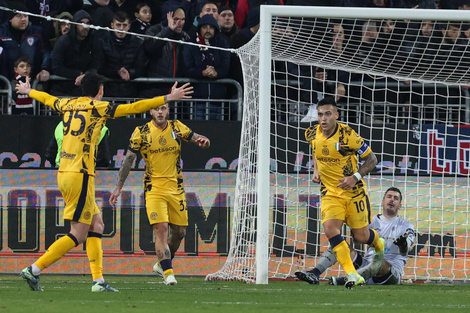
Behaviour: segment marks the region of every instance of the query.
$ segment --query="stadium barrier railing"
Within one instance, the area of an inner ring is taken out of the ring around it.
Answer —
[[[179,100],[179,102],[189,104],[189,109],[192,110],[194,102],[204,102],[208,105],[210,103],[222,103],[222,115],[224,120],[241,120],[243,107],[243,89],[239,82],[235,80],[226,78],[214,80],[203,80],[187,78],[135,78],[137,79],[127,81],[130,83],[141,83],[164,84],[173,83],[177,81],[180,85],[188,82],[192,84],[202,83],[206,83],[226,85],[232,85],[235,91],[233,98],[219,99],[195,99],[197,98]],[[34,103],[36,115],[50,115],[54,114],[50,108],[43,106],[35,100]],[[141,98],[123,98],[107,97],[102,100],[123,103],[129,103],[143,99]],[[72,81],[70,79],[55,75],[51,75],[49,80],[50,82],[59,81]],[[42,83],[36,80],[34,80],[32,88],[35,89],[42,90],[43,88]],[[230,111],[231,103],[237,107],[237,117],[232,117]],[[182,107],[181,105],[175,107],[175,115]],[[146,112],[141,116],[146,118]],[[190,119],[194,119],[192,115]]]
[[[0,114],[11,114],[12,97],[12,93],[13,93],[10,81],[4,76],[0,75],[0,97],[1,109]]]
[[[436,99],[448,99],[450,93],[455,103],[442,103],[435,101],[434,103],[406,102],[400,102],[394,103],[388,101],[364,98],[360,98],[353,95],[348,95],[349,98],[346,103],[339,101],[340,108],[345,107],[349,108],[348,112],[340,110],[340,119],[355,123],[392,123],[411,124],[418,123],[421,117],[429,122],[433,114],[447,114],[449,118],[443,119],[456,123],[463,122],[470,125],[470,94],[469,90],[456,85],[434,84],[415,82],[406,83],[397,81],[388,81],[350,81],[347,85],[357,87],[366,88],[370,90],[386,90],[391,93],[399,94],[405,98],[412,93],[415,96],[428,98],[432,96]],[[285,110],[291,113],[289,120],[295,120],[298,118],[302,119],[301,113],[308,108],[309,103],[304,103],[300,101],[284,103],[282,101],[276,105],[287,106]],[[302,87],[302,83],[297,80],[282,80],[276,79],[277,85],[293,87],[298,89]],[[434,93],[418,92],[415,90],[434,90]],[[328,82],[333,84],[336,82]]]

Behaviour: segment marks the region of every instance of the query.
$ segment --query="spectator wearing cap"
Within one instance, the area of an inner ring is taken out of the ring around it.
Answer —
[[[217,6],[214,2],[210,1],[207,1],[202,7],[198,15],[194,17],[193,21],[189,20],[188,23],[193,23],[189,27],[187,31],[192,41],[196,40],[199,20],[205,15],[209,15],[213,16],[216,21],[218,20],[219,11]]]
[[[230,52],[217,49],[211,49],[210,47],[228,48],[229,46],[227,41],[224,37],[220,35],[220,28],[215,18],[208,14],[201,17],[198,24],[197,39],[194,41],[202,46],[186,45],[183,49],[183,57],[185,68],[185,75],[190,78],[215,80],[216,79],[226,78],[228,74],[230,65]],[[226,99],[226,87],[221,84],[204,83],[206,84],[194,84],[194,91],[193,98],[198,99]],[[195,107],[196,119],[222,120],[222,103],[216,103],[196,102]]]
[[[52,47],[54,46],[60,36],[64,35],[70,31],[70,23],[59,21],[54,20],[53,23],[54,33],[54,37],[50,38],[49,41]],[[55,18],[63,20],[67,20],[72,21],[73,17],[71,13],[67,12],[63,12],[61,13],[56,15]]]
[[[238,26],[235,23],[234,16],[234,12],[232,8],[227,6],[226,6],[219,8],[218,23],[220,27],[221,31],[221,35],[223,35],[228,41],[233,36],[239,32]]]
[[[36,77],[39,81],[46,81],[49,79],[50,71],[51,50],[48,42],[43,40],[43,31],[41,27],[35,26],[29,21],[29,16],[26,14],[6,11],[6,20],[0,28],[0,45],[1,49],[0,68],[0,74],[11,80],[15,79],[14,63],[21,55],[27,55],[31,63],[31,73],[32,77]],[[28,11],[24,3],[20,1],[10,2],[9,8],[24,12]]]

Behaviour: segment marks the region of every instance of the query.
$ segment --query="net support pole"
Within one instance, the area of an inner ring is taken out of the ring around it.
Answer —
[[[270,176],[269,172],[270,156],[270,132],[271,88],[271,21],[272,17],[268,10],[261,6],[260,19],[260,51],[259,68],[263,70],[259,70],[259,116],[258,139],[257,191],[257,229],[256,252],[256,284],[268,284],[269,246],[269,210]]]

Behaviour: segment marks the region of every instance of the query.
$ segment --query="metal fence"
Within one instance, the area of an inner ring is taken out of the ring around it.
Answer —
[[[0,76],[0,101],[1,109],[0,114],[11,114],[12,96],[12,87],[10,81],[5,77],[1,75]]]
[[[187,82],[193,84],[204,83],[208,83],[220,85],[232,86],[234,91],[231,96],[224,99],[198,99],[194,98],[181,100],[171,105],[171,114],[170,118],[176,118],[180,119],[184,110],[186,118],[182,119],[195,119],[195,107],[196,103],[204,103],[206,107],[205,121],[209,119],[209,108],[210,104],[216,104],[220,105],[222,112],[222,120],[241,120],[243,107],[243,91],[241,86],[236,80],[230,79],[207,80],[203,80],[184,78],[137,78],[128,82],[135,84],[142,83],[148,83],[158,85],[164,85],[172,84],[177,81],[180,85]],[[34,103],[36,115],[52,115],[57,114],[50,108],[45,106],[34,100]],[[102,99],[114,103],[130,103],[143,99],[141,98],[121,98],[107,97]],[[53,84],[56,81],[72,81],[56,75],[51,75],[49,82]],[[40,90],[43,89],[42,83],[34,80],[32,88]],[[148,113],[144,113],[138,117],[146,117]]]

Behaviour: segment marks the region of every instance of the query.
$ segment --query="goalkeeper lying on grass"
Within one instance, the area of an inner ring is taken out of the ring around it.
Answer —
[[[359,274],[366,280],[366,284],[400,284],[404,267],[407,261],[408,256],[408,252],[414,243],[414,237],[415,233],[413,225],[397,214],[402,204],[402,195],[399,189],[394,187],[389,187],[385,193],[382,203],[383,214],[378,214],[369,226],[377,231],[380,237],[385,239],[385,249],[384,260],[382,266],[378,272],[374,272],[370,265],[374,256],[374,249],[370,247],[363,258],[360,253],[351,248],[351,258]],[[318,284],[320,275],[328,268],[334,265],[337,261],[330,247],[320,258],[314,269],[310,271],[300,271],[294,272],[298,279],[305,281],[311,284]],[[333,285],[344,285],[345,281],[344,277],[331,277],[329,283]]]

